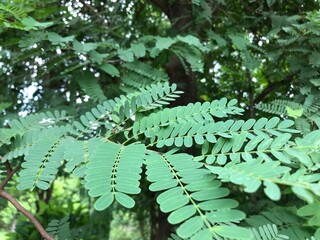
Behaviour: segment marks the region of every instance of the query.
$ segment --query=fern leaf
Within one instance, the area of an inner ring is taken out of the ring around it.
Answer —
[[[7,5],[0,4],[0,10],[14,17],[16,20],[21,21],[26,17],[27,17],[27,12],[26,12],[20,8],[17,7],[9,4]]]
[[[202,164],[192,160],[192,156],[187,154],[175,154],[167,153],[163,155],[151,152],[146,156],[147,178],[151,183],[150,190],[156,192],[163,191],[157,198],[161,211],[166,213],[170,213],[168,220],[171,224],[181,224],[177,229],[177,234],[183,239],[198,236],[206,237],[200,239],[209,239],[220,236],[225,237],[232,237],[235,239],[250,239],[251,235],[247,229],[233,226],[225,226],[224,223],[237,222],[245,217],[244,213],[240,211],[232,209],[239,204],[234,200],[225,198],[229,193],[228,189],[220,187],[221,183],[213,179],[214,177],[205,169],[201,168]],[[229,234],[236,231],[239,235]]]
[[[225,182],[231,182],[235,184],[244,186],[244,191],[251,193],[256,192],[263,182],[265,194],[271,199],[275,201],[280,199],[281,193],[277,184],[291,186],[294,193],[300,198],[310,203],[314,202],[314,198],[313,194],[320,196],[320,190],[316,183],[320,178],[317,174],[307,174],[305,170],[300,170],[294,173],[290,174],[291,168],[285,166],[281,166],[280,162],[274,161],[264,162],[255,159],[247,162],[238,163],[234,162],[231,162],[222,167],[218,166],[206,166],[213,173],[218,175],[218,178]]]
[[[180,46],[178,45],[176,45],[171,48],[172,52],[176,54],[179,57],[183,59],[189,64],[192,71],[195,72],[203,72],[204,68],[204,62],[200,59],[202,59],[202,55],[201,51],[197,48],[193,46],[184,45]]]
[[[278,230],[278,234],[286,236],[290,239],[303,239],[310,238],[311,234],[307,231],[308,229],[303,226],[305,222],[304,218],[299,218],[296,214],[296,209],[287,207],[283,207],[277,206],[261,212],[259,215],[248,216],[245,220],[249,225],[255,228],[260,236],[259,227],[268,225],[271,226],[276,225]],[[259,239],[258,237],[254,239]]]
[[[97,147],[93,154],[91,159],[87,166],[86,174],[85,178],[86,182],[85,186],[89,191],[89,195],[93,197],[99,197],[93,206],[99,211],[100,211],[110,206],[115,199],[117,202],[125,207],[130,208],[134,206],[135,202],[128,194],[137,194],[140,192],[139,183],[142,163],[145,150],[145,146],[141,144],[134,144],[126,146],[110,142],[102,142]]]
[[[69,217],[64,217],[64,218],[60,220],[56,220],[56,219],[50,221],[46,230],[50,235],[55,237],[55,239],[60,240],[66,240],[71,239],[69,224],[68,219],[69,221]]]
[[[71,172],[74,174],[78,177],[83,177],[85,176],[85,172],[87,168],[86,165],[92,157],[93,152],[97,146],[98,146],[101,141],[100,139],[96,138],[91,138],[90,140],[86,141],[69,140],[66,144],[65,147],[64,157],[67,162],[66,166],[66,170],[67,172]]]
[[[303,105],[292,101],[284,100],[275,100],[270,103],[261,103],[255,106],[257,109],[262,111],[274,114],[281,115],[288,115],[287,109],[285,108],[296,109],[302,109],[304,108]]]
[[[121,96],[112,100],[108,100],[98,105],[90,111],[81,116],[80,117],[80,121],[75,121],[73,124],[74,130],[71,132],[79,137],[95,132],[99,127],[103,126],[109,130],[113,129],[111,123],[115,124],[117,129],[121,130],[126,122],[138,113],[158,108],[168,104],[176,99],[182,92],[176,90],[177,85],[173,84],[171,87],[167,82],[163,84],[160,83],[152,85],[140,90],[139,92],[132,93],[125,96]]]
[[[58,112],[60,111],[54,111],[54,113],[49,112],[43,113],[45,112],[33,114],[24,117],[10,121],[8,125],[9,125],[10,129],[1,129],[0,134],[0,147],[4,144],[10,144],[11,142],[10,140],[14,137],[18,135],[22,136],[24,134],[29,131],[33,129],[37,129],[47,128],[59,122],[67,119],[66,112],[64,111]]]
[[[94,100],[100,102],[101,102],[107,99],[106,98],[98,82],[98,81],[91,72],[87,71],[80,73],[78,73],[74,76],[76,80],[85,93],[89,96]]]
[[[278,229],[276,225],[274,224],[272,225],[269,224],[261,226],[257,229],[252,228],[252,232],[254,236],[254,239],[259,240],[282,240],[289,239],[289,237],[285,235],[281,234],[278,233]]]
[[[64,139],[60,140],[59,138],[43,138],[42,140],[30,148],[29,154],[25,156],[25,161],[21,165],[23,169],[20,171],[19,178],[19,183],[17,186],[18,190],[32,189],[37,186],[40,189],[45,190],[49,188],[51,183],[54,179],[59,167],[61,166],[63,158],[64,146]]]
[[[191,103],[186,106],[176,107],[171,109],[167,109],[149,115],[134,123],[132,130],[134,136],[144,133],[146,137],[151,139],[151,143],[155,141],[156,137],[161,141],[169,140],[171,144],[167,144],[171,146],[174,140],[173,138],[179,134],[179,142],[181,142],[181,138],[189,131],[193,128],[192,132],[196,133],[206,123],[212,123],[214,117],[222,118],[231,115],[241,114],[243,110],[234,106],[237,102],[236,100],[232,100],[229,102],[224,98],[219,101],[216,100],[210,103],[206,102],[202,104],[198,102],[194,104]],[[191,139],[188,135],[186,139]],[[177,144],[177,146],[182,146],[182,144]],[[202,130],[206,131],[204,128]]]
[[[267,162],[263,163],[260,161],[249,161],[251,162],[237,163],[239,164],[231,163],[227,163],[224,167],[214,166],[207,166],[208,169],[213,173],[218,175],[218,178],[225,182],[226,181],[231,182],[235,184],[244,185],[244,191],[251,193],[256,192],[258,188],[262,185],[263,180],[267,181],[267,183],[264,182],[265,187],[264,189],[267,196],[274,200],[279,200],[281,196],[280,192],[278,187],[274,185],[270,185],[269,179],[280,178],[284,174],[289,172],[291,168],[287,167],[281,166],[279,162]],[[270,191],[270,189],[274,191]]]
[[[148,64],[142,62],[136,61],[135,62],[129,63],[124,64],[123,67],[131,71],[150,79],[154,82],[164,81],[168,81],[169,79],[168,75],[163,71],[158,69],[154,68]]]
[[[7,160],[10,160],[18,157],[23,156],[28,154],[30,148],[35,144],[40,141],[42,141],[42,138],[49,138],[47,137],[59,138],[68,134],[71,130],[70,125],[63,125],[61,126],[55,126],[47,128],[39,129],[32,129],[24,134],[23,136],[17,135],[12,141],[12,143],[10,147],[10,151],[6,152],[2,159],[3,162]]]

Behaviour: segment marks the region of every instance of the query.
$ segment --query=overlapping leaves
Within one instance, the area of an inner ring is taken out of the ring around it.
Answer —
[[[233,222],[237,222],[245,217],[244,213],[240,211],[232,209],[239,204],[233,199],[224,198],[230,193],[228,189],[220,187],[221,183],[215,180],[213,175],[207,170],[202,168],[202,164],[192,160],[192,156],[187,154],[177,154],[167,153],[163,155],[151,152],[146,156],[147,174],[147,179],[152,183],[149,187],[151,191],[164,191],[156,198],[162,212],[170,213],[168,221],[173,224],[181,224],[177,229],[177,233],[181,238],[202,239],[211,239],[218,236],[229,237],[235,239],[251,239],[251,232],[243,228],[231,225],[225,225]]]
[[[85,172],[85,178],[86,182],[85,186],[89,191],[89,195],[93,197],[98,197],[94,205],[96,210],[102,210],[111,205],[114,200],[126,207],[129,208],[133,207],[135,203],[133,199],[129,194],[138,194],[141,190],[139,186],[140,173],[143,172],[141,168],[145,151],[145,146],[141,144],[134,144],[125,146],[111,142],[101,142],[94,152]]]

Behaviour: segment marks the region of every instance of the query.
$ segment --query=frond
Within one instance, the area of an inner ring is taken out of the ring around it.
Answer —
[[[74,128],[73,135],[81,136],[84,134],[89,134],[95,131],[100,127],[103,126],[107,129],[111,130],[113,128],[111,124],[113,122],[120,131],[123,125],[130,119],[138,113],[158,108],[169,104],[169,102],[174,101],[182,92],[176,90],[176,85],[174,84],[170,87],[168,83],[159,83],[154,85],[149,86],[144,89],[140,89],[140,91],[116,98],[113,100],[108,100],[98,105],[90,111],[81,116],[80,117],[80,121],[75,121],[73,124]]]
[[[302,218],[299,218],[295,213],[296,210],[288,207],[281,207],[277,206],[261,212],[259,215],[254,215],[248,216],[245,220],[248,224],[257,230],[262,226],[268,225],[273,226],[271,225],[276,225],[278,230],[278,234],[286,236],[290,239],[304,239],[312,237],[307,228],[302,225],[306,221]]]
[[[19,174],[19,183],[17,186],[18,190],[32,189],[36,187],[43,190],[49,189],[50,185],[55,178],[56,173],[58,172],[58,168],[62,165],[63,159],[64,150],[67,139],[53,138],[43,138],[29,149],[29,153],[25,156],[24,161],[21,165],[22,169]]]
[[[153,113],[149,116],[142,119],[138,122],[135,122],[133,126],[133,136],[137,136],[142,133],[151,140],[151,144],[157,143],[156,147],[170,146],[174,145],[178,147],[184,146],[191,147],[194,141],[196,144],[203,145],[205,140],[211,143],[216,143],[213,151],[214,155],[222,150],[224,153],[228,153],[231,149],[233,153],[238,152],[242,147],[247,139],[251,140],[245,151],[255,148],[258,143],[265,139],[278,137],[278,141],[286,142],[286,138],[290,139],[292,133],[300,132],[289,127],[293,125],[293,121],[287,120],[280,123],[280,119],[275,117],[271,119],[262,118],[257,121],[252,119],[246,121],[240,120],[236,121],[232,120],[214,122],[213,117],[224,117],[228,114],[241,114],[237,107],[218,105],[222,102],[216,101],[209,103],[204,103],[202,106],[200,103],[190,104],[185,107],[179,107],[162,111],[157,113]],[[270,144],[274,140],[268,140]],[[236,142],[235,146],[232,145]]]
[[[2,159],[3,163],[4,161],[14,159],[28,154],[30,148],[35,144],[40,141],[42,141],[42,138],[46,138],[51,137],[56,138],[60,138],[68,134],[72,129],[70,125],[64,125],[60,126],[53,126],[48,128],[38,129],[32,129],[24,134],[23,136],[17,135],[12,141],[10,148],[3,157]]]
[[[106,100],[106,96],[104,94],[102,89],[98,82],[98,78],[94,77],[93,73],[89,72],[90,71],[86,71],[84,72],[77,72],[74,77],[79,84],[83,91],[91,98],[95,101],[100,102],[104,101]]]
[[[288,108],[294,110],[299,110],[303,109],[302,110],[301,116],[303,113],[304,107],[302,104],[295,102],[287,100],[281,100],[277,99],[269,103],[261,103],[255,106],[256,109],[266,112],[278,115],[283,115],[288,116]]]
[[[79,141],[74,139],[70,139],[66,144],[65,147],[64,158],[67,162],[65,168],[66,166],[66,172],[72,172],[75,176],[83,178],[85,176],[85,172],[87,168],[86,166],[92,157],[93,152],[96,148],[101,142],[101,139],[96,138],[92,138],[87,141]]]
[[[313,124],[317,125],[319,129],[320,123],[320,106],[318,97],[314,95],[310,95],[304,100],[306,101],[302,104],[293,101],[283,100],[275,100],[269,103],[262,103],[255,106],[258,109],[262,111],[278,115],[287,116],[294,118],[296,123],[297,128],[304,133],[310,132],[311,126]]]
[[[240,221],[245,217],[244,213],[238,210],[232,209],[238,206],[238,203],[232,199],[224,198],[229,194],[229,190],[221,187],[221,181],[214,180],[214,176],[207,170],[202,168],[203,164],[192,160],[192,155],[184,154],[171,154],[170,152],[163,155],[153,152],[148,152],[146,158],[147,178],[151,183],[149,190],[162,193],[157,198],[161,212],[170,213],[168,220],[171,224],[181,224],[177,229],[177,233],[181,238],[204,239],[211,239],[214,237],[219,238],[218,236],[236,239],[250,239],[251,235],[250,231],[244,228],[236,226],[232,224]]]
[[[313,203],[308,204],[301,207],[297,210],[297,215],[303,219],[305,223],[304,225],[307,226],[313,227],[317,227],[317,229],[315,233],[314,234],[315,238],[317,235],[319,238],[320,230],[320,225],[318,219],[319,219],[320,211],[320,204],[318,201],[314,201]]]
[[[256,192],[263,183],[265,194],[271,199],[275,201],[279,200],[281,197],[281,192],[278,185],[283,185],[290,186],[294,194],[311,204],[320,193],[317,181],[319,181],[320,177],[316,172],[318,168],[317,163],[315,163],[307,168],[301,168],[295,172],[290,167],[281,165],[279,161],[268,160],[266,161],[255,159],[250,159],[245,162],[232,161],[222,167],[218,166],[207,166],[208,169],[224,182],[231,182],[235,184],[244,186],[244,191],[249,193]],[[320,132],[314,134],[312,133],[308,134],[303,140],[295,140],[299,145],[297,145],[297,149],[301,149],[307,144],[307,151],[290,150],[286,148],[286,152],[290,153],[291,159],[289,160],[289,154],[286,156],[278,152],[279,156],[276,157],[280,159],[287,158],[289,161],[287,165],[293,167],[294,160],[301,162],[299,163],[311,164],[313,159],[317,161],[317,157],[314,158],[320,146],[318,138],[317,148],[312,150],[310,147],[310,142],[315,140]],[[309,171],[315,171],[310,173]]]
[[[281,196],[280,188],[270,179],[280,179],[285,173],[289,173],[290,169],[289,167],[281,166],[279,162],[263,162],[257,160],[248,162],[238,163],[231,162],[222,167],[216,166],[206,166],[212,173],[216,174],[221,181],[226,182],[231,182],[235,184],[244,186],[244,191],[249,193],[256,192],[257,190],[263,183],[265,187],[264,190],[265,194],[272,200],[279,200]]]
[[[12,16],[17,20],[20,21],[26,17],[27,17],[27,12],[26,12],[22,9],[15,6],[9,4],[7,5],[0,4],[0,11],[2,11]]]
[[[89,190],[88,194],[92,197],[98,197],[94,205],[95,209],[99,211],[103,210],[112,204],[114,200],[125,207],[130,208],[134,206],[135,202],[128,194],[136,194],[140,193],[139,180],[141,177],[143,158],[145,154],[145,146],[141,144],[133,144],[125,146],[111,142],[101,142],[94,151],[85,171],[85,181],[86,179],[85,187]]]
[[[11,143],[11,139],[17,136],[22,136],[32,129],[40,129],[47,128],[67,119],[66,112],[64,111],[58,112],[60,111],[54,111],[54,113],[49,112],[45,112],[28,115],[28,116],[17,119],[11,120],[8,124],[10,128],[6,128],[0,129],[0,146]]]
[[[142,62],[136,61],[131,63],[127,63],[122,65],[127,71],[125,75],[121,77],[121,79],[124,85],[122,88],[125,92],[129,92],[136,91],[142,88],[144,88],[148,85],[155,84],[159,82],[168,82],[169,78],[167,74],[163,71],[159,69],[154,68],[148,64]]]
[[[171,48],[172,52],[176,54],[179,58],[184,60],[188,63],[190,67],[192,72],[203,72],[204,66],[204,62],[200,59],[202,59],[202,55],[201,51],[197,48],[193,46],[189,46],[184,44],[185,45],[176,45]]]
[[[69,217],[65,217],[60,220],[56,220],[56,219],[50,221],[47,228],[46,229],[47,232],[57,240],[66,240],[71,239],[69,224]]]
[[[254,239],[259,240],[282,240],[289,239],[289,237],[285,235],[281,234],[278,233],[278,229],[276,225],[274,224],[271,225],[269,224],[261,226],[258,228],[253,228],[251,229],[254,236]]]

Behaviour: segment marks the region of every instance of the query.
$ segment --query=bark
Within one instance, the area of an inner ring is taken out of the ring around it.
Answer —
[[[192,27],[192,6],[191,1],[183,0],[168,1],[166,0],[152,0],[152,3],[158,7],[166,14],[169,19],[171,23],[171,28],[172,32],[176,35],[180,34],[183,35],[188,33],[190,25]],[[170,78],[170,83],[176,83],[179,89],[185,92],[173,105],[174,106],[186,105],[191,102],[196,102],[197,99],[195,77],[191,71],[188,75],[179,60],[176,56],[172,56],[169,61],[166,67],[167,72]]]
[[[191,25],[192,27],[192,5],[191,1],[185,0],[177,0],[173,1],[161,0],[151,0],[151,2],[167,15],[171,23],[171,32],[175,35],[181,34],[182,35],[187,34]],[[170,84],[176,83],[178,85],[178,89],[184,91],[184,94],[171,105],[176,106],[186,105],[197,100],[195,76],[191,71],[187,74],[182,64],[181,64],[177,56],[171,56],[166,66],[166,70],[170,78]],[[150,210],[151,218],[151,234],[150,238],[153,240],[166,240],[173,231],[173,227],[167,220],[168,215],[161,212],[155,201]],[[191,154],[195,151],[191,148],[186,151]]]

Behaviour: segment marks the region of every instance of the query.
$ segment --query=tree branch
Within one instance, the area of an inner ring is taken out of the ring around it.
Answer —
[[[45,240],[54,240],[54,238],[48,234],[48,233],[43,227],[39,221],[37,220],[35,216],[34,216],[27,210],[12,196],[6,192],[2,190],[0,190],[0,197],[1,197],[9,201],[15,208],[29,219],[33,224]]]
[[[0,186],[0,190],[3,190],[4,188],[15,173],[19,170],[20,166],[19,164],[16,168],[12,169],[12,168],[9,162],[7,160],[4,164],[7,170],[7,173],[5,179],[1,182]],[[0,161],[2,158],[1,156]]]
[[[252,79],[251,73],[247,68],[246,75],[247,73],[248,87],[249,103],[249,110],[250,118],[254,118],[254,91]]]
[[[167,1],[159,0],[151,0],[152,3],[158,7],[166,14],[168,14],[168,10]]]
[[[294,75],[288,75],[280,81],[279,82],[271,83],[269,82],[267,87],[254,99],[254,102],[255,104],[260,102],[263,101],[266,96],[271,92],[283,85],[289,84],[287,85],[290,86],[289,83],[291,83],[293,81],[294,77]]]

